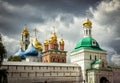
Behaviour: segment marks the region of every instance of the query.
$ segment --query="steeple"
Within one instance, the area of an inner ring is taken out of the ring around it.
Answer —
[[[33,45],[38,51],[42,51],[42,44],[38,41],[37,36],[37,32],[39,31],[35,28],[34,30],[35,36],[33,43]]]
[[[22,34],[22,40],[23,48],[22,46],[23,50],[26,50],[27,49],[29,44],[30,44],[30,39],[29,41],[30,37],[29,32],[27,28],[27,25],[25,23],[24,28],[21,34]]]
[[[83,23],[84,35],[84,37],[91,37],[92,35],[91,36],[92,23],[89,19],[88,17],[88,13],[86,13],[86,18],[84,22]]]

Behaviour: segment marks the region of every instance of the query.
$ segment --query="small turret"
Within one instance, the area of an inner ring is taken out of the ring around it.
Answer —
[[[60,45],[60,50],[63,51],[64,51],[64,40],[62,38],[59,43]]]

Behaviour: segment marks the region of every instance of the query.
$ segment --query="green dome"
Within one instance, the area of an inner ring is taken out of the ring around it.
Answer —
[[[84,37],[84,38],[78,41],[73,51],[71,52],[77,51],[82,49],[86,49],[97,50],[102,50],[99,46],[99,45],[96,40],[91,37]]]

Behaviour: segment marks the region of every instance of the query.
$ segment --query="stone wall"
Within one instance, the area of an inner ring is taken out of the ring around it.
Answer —
[[[79,83],[82,79],[81,72],[81,68],[77,65],[72,64],[68,64],[60,63],[62,64],[54,63],[55,64],[47,63],[38,63],[35,65],[34,65],[35,63],[25,63],[21,62],[15,63],[11,62],[13,63],[8,62],[8,65],[7,63],[3,64],[2,68],[7,69],[8,71],[8,83],[45,83],[43,82],[47,81],[47,83],[74,83],[78,82]],[[22,63],[24,64],[21,64]]]
[[[112,67],[113,75],[113,83],[120,83],[120,67]]]

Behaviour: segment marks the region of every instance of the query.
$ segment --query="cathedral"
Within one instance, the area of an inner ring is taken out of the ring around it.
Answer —
[[[70,63],[67,63],[66,61],[67,51],[64,50],[64,47],[65,43],[62,37],[58,42],[58,40],[57,35],[54,29],[49,39],[46,39],[44,43],[39,42],[38,38],[36,36],[36,28],[35,31],[35,35],[34,39],[30,41],[30,34],[28,30],[26,24],[21,34],[22,35],[21,39],[20,46],[19,50],[13,55],[16,56],[20,56],[22,60],[21,62],[15,62],[11,61],[3,62],[2,68],[8,70],[8,83],[119,83],[120,81],[119,77],[120,75],[120,67],[113,66],[109,66],[107,63],[107,51],[103,49],[99,46],[99,44],[92,36],[92,23],[89,19],[87,17],[83,23],[83,27],[84,37],[77,42],[70,55]]]

